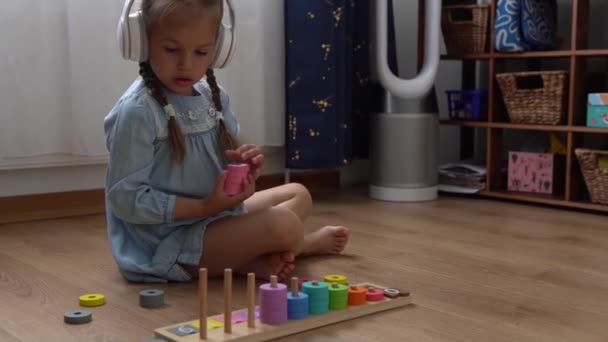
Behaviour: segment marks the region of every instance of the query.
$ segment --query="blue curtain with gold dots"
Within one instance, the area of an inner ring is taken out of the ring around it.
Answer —
[[[286,86],[287,90],[286,167],[292,169],[334,168],[350,164],[355,159],[364,159],[368,157],[369,141],[369,114],[381,110],[381,87],[370,80],[370,38],[372,34],[370,11],[373,0],[285,0],[286,40]],[[396,72],[396,55],[394,43],[389,44],[389,56],[391,67]],[[389,39],[394,42],[394,26],[391,14],[389,24]]]

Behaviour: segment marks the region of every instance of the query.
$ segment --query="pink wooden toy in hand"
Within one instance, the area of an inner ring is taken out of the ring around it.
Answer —
[[[224,185],[224,190],[227,195],[232,196],[240,194],[244,191],[244,184],[250,169],[249,164],[229,164],[227,168],[227,174],[226,179]]]

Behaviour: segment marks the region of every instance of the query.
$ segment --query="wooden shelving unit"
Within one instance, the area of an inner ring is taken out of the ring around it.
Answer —
[[[586,127],[586,96],[588,92],[586,79],[589,58],[607,58],[603,60],[608,64],[608,44],[600,48],[588,49],[590,29],[589,25],[590,7],[590,0],[572,0],[569,45],[564,49],[553,51],[536,51],[520,53],[499,53],[494,51],[493,30],[497,0],[492,0],[489,27],[489,45],[488,52],[461,56],[441,56],[442,60],[460,60],[463,64],[463,88],[474,87],[475,81],[466,76],[474,74],[476,61],[483,61],[487,64],[488,76],[488,106],[487,121],[479,122],[440,120],[441,125],[461,126],[461,149],[467,150],[472,147],[474,130],[486,130],[486,165],[488,173],[486,189],[479,195],[494,198],[604,212],[608,212],[608,205],[599,205],[590,202],[584,180],[579,168],[578,161],[574,153],[576,148],[587,147],[584,142],[589,135],[596,135],[608,145],[608,129]],[[505,70],[509,63],[515,62],[526,65],[528,70],[541,70],[541,61],[560,59],[568,65],[569,79],[568,93],[567,120],[558,126],[510,124],[495,75]],[[567,144],[566,166],[563,175],[565,187],[563,192],[551,196],[511,192],[507,191],[503,142],[504,133],[508,130],[528,132],[535,131],[549,133],[555,132],[565,137]],[[468,157],[467,152],[463,152],[461,157]],[[424,0],[419,0],[420,4],[424,7]]]

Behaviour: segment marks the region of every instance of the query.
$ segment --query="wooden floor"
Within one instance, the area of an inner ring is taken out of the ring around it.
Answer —
[[[608,337],[608,216],[596,215],[486,200],[443,197],[438,201],[422,204],[394,204],[368,200],[362,191],[357,190],[318,200],[314,215],[306,225],[311,229],[326,223],[348,225],[352,231],[352,238],[344,256],[309,259],[297,263],[297,276],[309,277],[335,273],[345,274],[354,282],[370,281],[409,289],[416,305],[292,336],[289,340],[354,341],[435,341],[606,341]],[[121,278],[109,253],[103,215],[0,226],[0,341],[141,341],[152,336],[152,329],[197,318],[196,284],[175,284],[151,286],[166,290],[168,307],[156,310],[145,309],[138,306],[138,292],[151,285],[127,283]],[[81,327],[63,324],[63,311],[78,309],[78,296],[86,293],[103,293],[107,298],[107,305],[92,310],[94,321]],[[222,313],[222,281],[212,280],[210,284],[210,314]],[[234,307],[245,307],[244,278],[235,279]]]

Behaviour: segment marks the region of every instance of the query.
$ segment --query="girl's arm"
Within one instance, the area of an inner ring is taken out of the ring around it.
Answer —
[[[218,179],[213,190],[207,199],[196,199],[181,197],[176,198],[174,213],[174,219],[178,220],[212,216],[237,205],[241,203],[255,193],[255,182],[251,174],[245,181],[245,190],[241,194],[234,196],[227,196],[223,190],[226,174],[222,173]]]
[[[183,197],[177,197],[174,210],[174,220],[185,220],[193,218],[212,216],[216,213],[211,204],[205,199],[195,199]]]
[[[153,166],[154,154],[154,142],[156,138],[156,129],[154,115],[141,96],[132,95],[122,99],[113,110],[104,122],[109,154],[109,163],[106,178],[105,191],[109,210],[119,218],[127,222],[137,224],[156,224],[173,222],[174,209],[177,196],[161,191],[150,186],[149,177]]]

